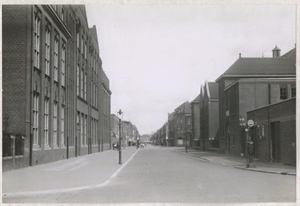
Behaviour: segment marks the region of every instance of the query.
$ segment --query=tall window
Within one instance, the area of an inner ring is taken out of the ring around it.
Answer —
[[[87,145],[88,144],[87,135],[87,115],[85,115],[84,120],[84,136],[85,144]]]
[[[79,64],[77,64],[77,70],[76,68],[77,78],[77,96],[81,95],[80,94],[80,71]]]
[[[49,99],[47,98],[45,98],[44,107],[45,105],[44,118],[44,145],[47,146],[49,145]]]
[[[81,71],[80,80],[81,80],[80,85],[80,95],[83,99],[84,96],[83,95],[84,90],[83,92],[84,84],[84,70],[82,67]]]
[[[61,8],[61,20],[64,21],[64,10],[65,9]]]
[[[53,115],[53,144],[54,146],[58,146],[58,144],[57,137],[58,139],[57,130],[57,120],[58,106],[57,102],[54,102]]]
[[[61,145],[65,145],[65,141],[64,126],[64,122],[65,124],[64,119],[64,115],[65,109],[64,105],[62,105],[61,110]]]
[[[97,94],[98,88],[96,84],[95,89],[95,107],[97,107],[97,97],[98,95]]]
[[[57,37],[55,37],[54,44],[54,79],[57,83],[58,81],[58,49],[59,41]]]
[[[39,129],[39,95],[38,93],[34,93],[33,96],[33,143],[34,145],[38,145],[39,143],[39,135],[38,137]]]
[[[94,141],[95,146],[97,143],[97,130],[98,126],[97,128],[98,120],[95,120],[95,123],[94,130],[95,128]]]
[[[295,97],[296,95],[296,88],[294,87],[295,88],[291,88],[291,97]]]
[[[280,87],[280,99],[283,100],[287,99],[287,91],[286,87]]]
[[[66,51],[66,44],[63,40],[63,42],[61,54],[61,85],[64,86],[65,86],[65,67]]]
[[[84,143],[84,135],[83,137],[84,131],[83,125],[84,123],[83,124],[84,119],[84,115],[82,112],[80,120],[80,124],[81,138],[81,145],[84,145],[85,141]]]
[[[36,68],[40,68],[40,36],[40,25],[41,23],[39,15],[40,15],[40,12],[36,10],[35,12],[34,23],[34,65]]]
[[[45,74],[49,76],[50,76],[50,30],[47,25],[46,27],[45,38]]]
[[[86,95],[87,91],[87,73],[85,73],[84,76],[84,98],[86,101],[87,97],[87,93]]]

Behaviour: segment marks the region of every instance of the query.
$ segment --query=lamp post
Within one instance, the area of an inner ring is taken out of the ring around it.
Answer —
[[[118,164],[122,164],[122,149],[121,151],[122,147],[122,140],[121,142],[122,136],[122,132],[121,128],[122,124],[122,120],[121,120],[123,112],[122,113],[121,108],[118,112],[119,116],[119,160]]]

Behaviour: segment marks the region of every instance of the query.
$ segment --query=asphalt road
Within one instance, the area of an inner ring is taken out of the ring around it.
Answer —
[[[141,149],[119,174],[107,185],[101,188],[85,190],[79,192],[75,192],[47,195],[43,195],[24,197],[5,198],[5,203],[13,202],[18,203],[239,203],[244,202],[248,203],[267,202],[296,202],[296,177],[242,170],[231,167],[204,161],[173,149],[150,146],[145,148]]]

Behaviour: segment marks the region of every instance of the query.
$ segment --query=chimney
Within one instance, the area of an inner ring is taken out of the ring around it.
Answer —
[[[241,58],[241,53],[239,53],[239,58]]]
[[[273,54],[273,58],[277,58],[280,57],[280,51],[281,51],[277,46],[277,44],[273,50],[272,49]]]

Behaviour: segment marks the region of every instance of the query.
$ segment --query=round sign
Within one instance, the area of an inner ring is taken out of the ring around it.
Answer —
[[[250,127],[254,126],[254,121],[250,119],[250,121],[249,119],[247,123],[248,125]]]

